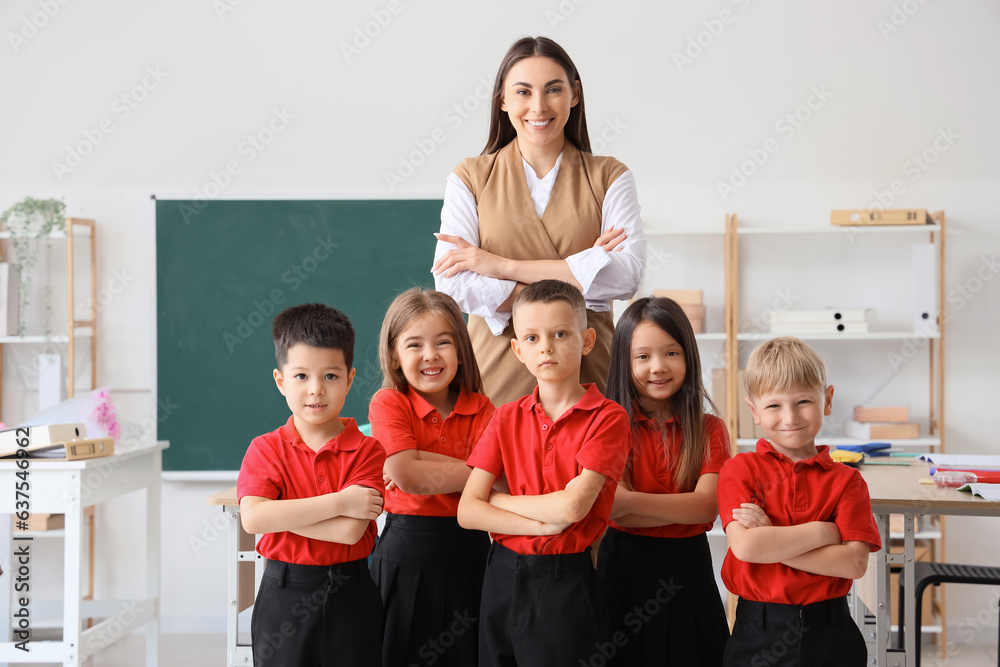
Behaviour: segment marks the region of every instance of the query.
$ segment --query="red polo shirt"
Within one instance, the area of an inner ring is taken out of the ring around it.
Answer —
[[[373,435],[382,445],[389,456],[405,450],[417,450],[438,453],[465,461],[488,424],[495,408],[487,397],[481,394],[469,392],[463,388],[451,413],[442,419],[439,412],[417,393],[411,390],[403,392],[392,389],[381,389],[372,399],[369,406],[369,418]],[[408,494],[396,487],[386,493],[385,508],[388,513],[431,516],[456,516],[461,492],[431,495]]]
[[[654,420],[650,419],[637,410],[636,423],[632,433],[633,443],[632,477],[634,490],[646,493],[669,494],[678,493],[677,484],[673,477],[673,464],[679,460],[682,434],[681,424],[675,419],[670,419],[662,427]],[[719,472],[724,464],[731,456],[730,440],[724,422],[716,416],[705,414],[705,422],[708,440],[707,458],[703,459],[700,471],[701,475]],[[610,525],[617,530],[633,534],[665,538],[686,538],[705,533],[712,528],[713,522],[701,524],[676,524],[647,528],[620,527],[613,520]]]
[[[813,521],[833,521],[839,528],[842,540],[867,542],[871,551],[877,551],[882,543],[872,511],[868,489],[858,470],[832,460],[827,446],[819,446],[817,455],[804,461],[795,462],[774,450],[766,439],[760,439],[755,452],[742,453],[727,461],[721,470],[718,487],[718,505],[724,529],[732,520],[732,511],[745,501],[760,505],[775,526],[791,526]],[[794,569],[779,563],[767,564],[744,563],[736,558],[730,549],[726,555],[722,570],[723,581],[730,591],[748,600],[792,604],[809,604],[847,595],[852,583],[851,579],[818,575]]]
[[[498,408],[490,423],[468,461],[469,465],[499,476],[505,473],[512,495],[539,495],[561,490],[585,469],[604,474],[607,478],[587,517],[555,536],[522,536],[490,533],[495,541],[520,554],[566,554],[582,552],[595,541],[608,524],[615,488],[624,468],[630,446],[628,417],[621,406],[603,397],[594,384],[586,384],[586,394],[576,404],[554,422],[547,417],[538,401],[537,386],[532,394]]]
[[[376,439],[362,434],[353,419],[340,418],[345,428],[342,433],[328,442],[316,453],[299,438],[291,416],[287,423],[275,431],[255,438],[251,443],[244,457],[238,479],[237,489],[238,501],[245,496],[258,496],[275,500],[308,498],[339,491],[349,486],[360,485],[375,489],[384,495],[383,468],[386,454]],[[358,544],[350,545],[311,539],[289,532],[265,533],[259,541],[256,549],[264,557],[291,563],[313,565],[330,565],[368,557],[374,545],[377,533],[376,522],[372,521]]]

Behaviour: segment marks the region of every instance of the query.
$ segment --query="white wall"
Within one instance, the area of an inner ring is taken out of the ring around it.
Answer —
[[[461,158],[481,151],[489,119],[482,99],[507,46],[521,34],[547,34],[564,45],[582,70],[594,151],[616,155],[634,170],[650,231],[721,230],[725,212],[737,211],[743,224],[824,226],[831,209],[869,206],[898,179],[902,193],[890,205],[948,211],[947,281],[954,298],[947,343],[947,434],[950,451],[995,451],[987,397],[998,395],[1000,371],[996,268],[975,279],[1000,247],[995,214],[1000,136],[997,131],[1000,6],[990,0],[803,2],[616,3],[578,0],[506,3],[381,1],[331,3],[176,0],[166,3],[10,1],[0,5],[5,44],[0,47],[0,210],[28,195],[65,198],[70,214],[98,219],[100,308],[99,381],[114,388],[122,418],[135,426],[154,415],[154,211],[148,196],[193,197],[233,160],[241,170],[221,192],[222,198],[365,197],[440,197],[445,176]],[[225,484],[168,482],[164,490],[164,629],[221,631],[224,616],[223,539],[200,551],[189,543],[215,518],[203,497]],[[125,499],[100,509],[98,594],[120,595],[142,580],[129,522],[141,508]],[[669,282],[705,287],[716,330],[721,316],[721,251],[660,238],[658,271],[649,271],[645,289]],[[793,253],[812,253],[817,271],[797,287],[804,299],[825,297],[839,272],[856,270],[820,246],[807,250],[781,239],[753,251],[778,266]],[[984,562],[1000,550],[995,524],[965,518],[949,522],[949,556]],[[948,596],[950,622],[976,616],[996,596],[980,588],[954,589]],[[777,148],[745,183],[723,197],[717,184],[771,139]],[[3,376],[5,418],[31,413],[35,398],[10,371]],[[276,110],[293,118],[253,159],[240,144],[266,127]],[[883,348],[869,366],[827,345],[832,369],[872,369],[880,379],[887,371]],[[925,171],[909,162],[949,129],[954,139]],[[814,108],[797,129],[783,120],[811,97]],[[354,54],[343,49],[367,29],[375,35]],[[767,298],[749,295],[745,317],[766,306]],[[405,178],[390,188],[385,175],[402,167]],[[62,169],[72,147],[88,155]],[[899,290],[909,271],[884,277]],[[24,350],[4,368],[32,363]],[[859,401],[863,386],[852,376],[845,379]],[[768,276],[747,268],[749,285]],[[879,308],[892,313],[899,305],[883,298]],[[688,50],[693,61],[678,65],[678,55]],[[991,624],[976,638],[993,641]],[[956,290],[976,287],[967,299]],[[132,94],[134,109],[119,98]]]

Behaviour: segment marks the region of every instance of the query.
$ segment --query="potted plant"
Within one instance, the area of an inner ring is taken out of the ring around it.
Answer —
[[[44,326],[44,335],[49,336],[51,332],[51,234],[66,231],[65,202],[55,199],[37,199],[29,197],[5,210],[0,217],[0,222],[10,232],[13,250],[11,264],[17,273],[19,285],[19,308],[22,315],[18,323],[18,335],[24,335],[25,329],[24,315],[29,305],[31,282],[41,251],[44,247],[45,267],[44,302],[45,307]]]

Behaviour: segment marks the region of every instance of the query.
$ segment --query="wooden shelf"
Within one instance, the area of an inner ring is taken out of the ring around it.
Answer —
[[[766,341],[780,336],[793,335],[802,340],[909,340],[940,339],[940,332],[933,333],[910,331],[893,331],[891,332],[870,332],[866,334],[837,334],[793,333],[783,334],[761,333],[737,333],[737,341]]]
[[[759,235],[820,234],[824,235],[835,234],[841,234],[848,235],[853,233],[862,235],[872,233],[890,234],[895,233],[931,233],[941,231],[941,225],[936,223],[920,225],[875,225],[853,226],[805,227],[787,227],[783,228],[777,227],[741,227],[736,231],[740,235]]]

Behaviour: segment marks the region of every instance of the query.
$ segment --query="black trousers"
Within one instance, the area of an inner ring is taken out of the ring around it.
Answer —
[[[271,560],[267,562],[253,611],[251,624],[254,667],[380,667],[382,636],[382,600],[369,572],[366,559],[329,566],[300,565]]]
[[[477,661],[482,584],[490,542],[486,532],[461,529],[455,517],[387,514],[384,528],[374,549],[370,566],[372,576],[381,593],[384,607],[383,667],[472,667]]]
[[[867,664],[867,648],[861,632],[850,615],[846,598],[842,597],[807,605],[793,605],[739,600],[733,632],[725,648],[725,666],[730,667],[861,667]]]
[[[583,553],[547,555],[521,555],[495,542],[491,547],[484,581],[480,624],[479,667],[577,667],[581,665],[604,664],[602,649],[607,641],[607,611],[592,562],[589,548]]]

